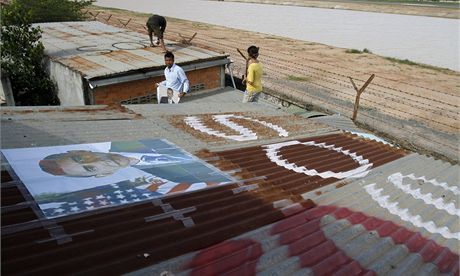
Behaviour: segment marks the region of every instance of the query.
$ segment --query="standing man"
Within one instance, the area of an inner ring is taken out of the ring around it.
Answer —
[[[166,19],[162,16],[153,14],[155,15],[150,16],[146,24],[147,27],[150,40],[150,46],[152,47],[154,46],[152,38],[152,32],[157,38],[156,45],[162,44],[160,45],[165,53],[167,50],[165,47],[164,42],[164,38],[163,38],[166,27]]]
[[[158,91],[161,85],[167,89],[172,89],[174,93],[179,93],[179,99],[188,93],[190,86],[189,81],[187,78],[183,69],[174,63],[174,53],[167,51],[164,56],[164,59],[166,67],[164,71],[165,80],[161,82],[156,84],[157,90]]]
[[[255,46],[250,46],[247,50],[249,57],[247,71],[247,75],[243,82],[246,82],[246,90],[244,93],[243,103],[252,102],[257,102],[263,89],[262,85],[262,81],[261,81],[263,73],[263,69],[261,64],[258,59],[259,53],[259,48]]]

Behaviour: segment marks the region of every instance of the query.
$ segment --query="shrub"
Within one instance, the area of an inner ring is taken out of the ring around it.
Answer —
[[[74,0],[76,1],[68,0],[16,0],[22,8],[29,11],[30,15],[30,23],[51,22],[74,21],[79,21],[84,20],[84,15],[81,11],[83,8],[91,4],[94,0]]]
[[[366,53],[372,54],[372,53],[369,49],[365,48],[361,51],[356,49],[347,49],[346,52],[347,53],[359,54]]]
[[[346,52],[347,53],[359,54],[362,53],[360,50],[354,49],[347,49]]]

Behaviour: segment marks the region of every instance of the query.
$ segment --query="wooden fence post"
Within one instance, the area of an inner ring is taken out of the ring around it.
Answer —
[[[244,80],[246,77],[248,68],[249,58],[250,57],[247,57],[237,48],[238,53],[244,58],[246,62],[245,71],[244,75],[242,77]]]
[[[354,108],[353,113],[352,120],[355,121],[356,119],[359,106],[359,104],[360,96],[371,82],[375,76],[375,74],[372,74],[362,87],[359,90],[357,87],[352,78],[350,76],[349,78],[353,86],[357,93],[355,100]]]

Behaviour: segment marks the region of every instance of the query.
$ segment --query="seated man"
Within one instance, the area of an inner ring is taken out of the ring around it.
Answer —
[[[165,76],[165,80],[161,82],[156,84],[157,90],[158,99],[158,103],[160,103],[161,99],[160,95],[164,95],[163,91],[166,90],[168,95],[168,103],[178,103],[181,97],[185,96],[186,92],[187,94],[190,88],[189,81],[187,78],[183,69],[174,63],[174,54],[171,52],[167,52],[164,56],[165,63],[166,67],[164,71]]]
[[[147,27],[150,40],[150,46],[152,47],[154,46],[152,36],[152,32],[157,38],[156,45],[159,45],[161,42],[161,46],[164,52],[168,51],[165,47],[164,42],[164,38],[163,38],[166,27],[166,20],[164,17],[157,15],[152,15],[148,20],[146,24]]]

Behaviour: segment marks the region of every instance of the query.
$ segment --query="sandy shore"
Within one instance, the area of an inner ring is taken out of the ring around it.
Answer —
[[[371,2],[349,1],[305,0],[290,0],[286,1],[272,0],[223,0],[229,2],[257,3],[264,4],[289,5],[310,7],[321,8],[336,9],[351,10],[373,12],[400,14],[409,15],[426,16],[459,19],[460,17],[460,11],[459,6],[452,3],[446,4],[438,4],[440,3],[433,4],[429,3],[415,4],[403,4],[391,3]]]

